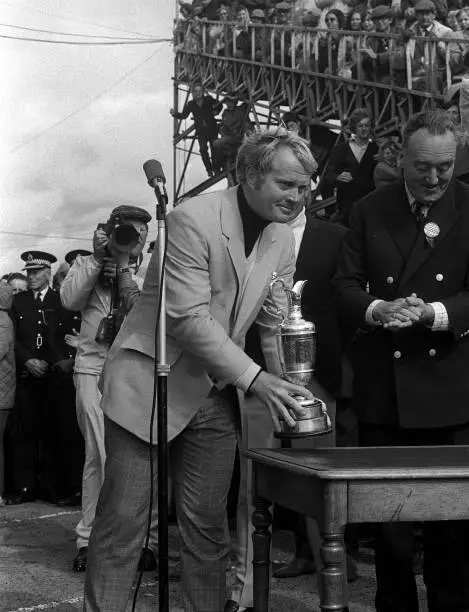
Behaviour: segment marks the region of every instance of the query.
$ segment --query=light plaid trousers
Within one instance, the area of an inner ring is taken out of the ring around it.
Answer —
[[[239,417],[236,391],[230,387],[221,392],[213,391],[185,429],[170,443],[170,463],[181,544],[182,590],[185,612],[219,612],[223,609],[225,596],[225,572],[229,541],[226,513],[226,502],[232,474]],[[105,480],[101,491],[88,549],[88,564],[85,582],[84,612],[125,612],[145,535],[149,502],[150,480],[149,447],[143,441],[106,418],[105,427],[106,455]],[[155,451],[154,455],[155,490],[157,469]]]

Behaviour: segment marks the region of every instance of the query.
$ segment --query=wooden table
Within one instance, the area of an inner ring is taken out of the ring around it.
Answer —
[[[247,451],[246,456],[253,461],[255,506],[253,515],[254,535],[254,612],[268,612],[270,570],[271,514],[269,510],[270,503],[276,503],[317,520],[322,534],[321,556],[324,565],[321,570],[320,607],[324,612],[341,611],[347,606],[345,550],[343,536],[346,523],[359,522],[418,521],[456,520],[469,519],[469,446],[437,446],[433,447],[399,447],[335,448],[319,450],[284,449]]]

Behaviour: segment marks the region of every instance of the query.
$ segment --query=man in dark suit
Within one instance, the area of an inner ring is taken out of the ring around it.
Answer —
[[[350,230],[345,239],[334,287],[338,306],[344,318],[360,329],[354,346],[355,402],[359,425],[360,444],[364,446],[407,446],[469,444],[469,380],[467,373],[469,353],[469,188],[452,177],[456,152],[454,126],[442,110],[417,114],[408,121],[404,134],[402,167],[404,180],[383,188],[358,202],[352,214]],[[464,523],[433,523],[424,526],[425,581],[430,612],[460,611],[469,609],[469,579],[468,524]],[[379,525],[376,552],[377,594],[376,605],[378,612],[413,612],[418,610],[418,596],[412,569],[412,525],[407,523]]]
[[[303,204],[298,215],[289,225],[295,237],[296,268],[293,281],[307,280],[302,296],[302,312],[304,318],[316,323],[317,339],[316,368],[311,388],[315,396],[325,401],[330,418],[334,422],[335,410],[335,398],[342,396],[342,338],[331,300],[331,281],[336,271],[341,242],[346,231],[342,226],[315,218],[307,213]],[[240,487],[237,517],[237,559],[235,577],[230,598],[225,605],[224,612],[243,612],[251,610],[253,605],[252,560],[252,546],[250,528],[252,510],[251,499],[251,474],[250,463],[240,457]],[[240,447],[244,448],[274,447],[280,445],[273,435],[273,431],[254,399],[250,398],[249,410],[245,410]],[[296,555],[287,568],[280,568],[284,575],[292,576],[316,571],[314,561],[321,562],[313,558],[307,537],[303,518],[291,513],[288,517],[295,531],[296,545]],[[259,363],[263,359],[258,331],[256,325],[249,330],[246,341],[246,351]],[[328,446],[335,444],[332,435],[320,439],[321,445]],[[311,440],[300,440],[298,446],[311,446]],[[318,534],[317,525],[313,522],[309,530]],[[316,553],[319,546],[319,537],[312,543]],[[305,194],[304,202],[308,201],[310,194],[310,189]]]
[[[67,375],[69,364],[62,326],[62,309],[59,294],[49,287],[52,263],[57,260],[52,254],[39,251],[30,251],[22,254],[28,280],[29,290],[15,296],[11,313],[16,333],[15,353],[17,365],[17,385],[15,406],[10,417],[8,428],[12,465],[12,493],[6,500],[6,504],[18,504],[33,500],[37,497],[56,503],[60,497],[58,446],[60,435],[57,425],[56,411],[60,398],[57,394],[57,379]]]

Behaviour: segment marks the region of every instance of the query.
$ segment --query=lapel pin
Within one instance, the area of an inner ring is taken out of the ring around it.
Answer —
[[[440,228],[436,223],[432,222],[427,222],[424,227],[424,233],[427,241],[430,246],[433,247],[440,233]]]

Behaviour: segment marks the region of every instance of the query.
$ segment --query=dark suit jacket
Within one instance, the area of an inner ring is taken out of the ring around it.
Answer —
[[[342,344],[341,335],[332,302],[331,281],[336,271],[341,243],[346,231],[342,226],[307,215],[307,221],[297,259],[294,280],[307,280],[302,296],[302,310],[304,318],[316,323],[317,339],[316,368],[315,377],[325,388],[335,396],[339,394],[341,388]],[[246,337],[246,352],[252,356],[257,363],[263,365],[257,326],[252,326]]]
[[[348,216],[352,207],[355,202],[374,190],[373,170],[377,162],[375,158],[378,152],[378,145],[374,142],[370,142],[363,157],[359,163],[353,153],[348,142],[343,142],[337,146],[330,159],[326,176],[326,183],[337,188],[337,205],[339,209],[344,212],[346,217],[344,220],[348,222]],[[342,183],[337,181],[337,177],[344,171],[348,171],[354,179],[349,183]]]
[[[469,187],[455,180],[440,201],[434,204],[427,219],[439,224],[440,234],[432,248],[411,213],[403,180],[378,190],[357,203],[352,214],[350,229],[344,241],[337,274],[334,280],[334,292],[341,314],[353,325],[363,328],[354,345],[355,391],[357,415],[364,422],[400,425],[405,428],[428,428],[449,426],[469,422],[469,290]],[[435,332],[425,326],[416,326],[393,333],[382,328],[365,326],[365,313],[370,303],[377,298],[387,300],[408,296],[414,292],[426,302],[442,301],[449,315],[450,331]]]

